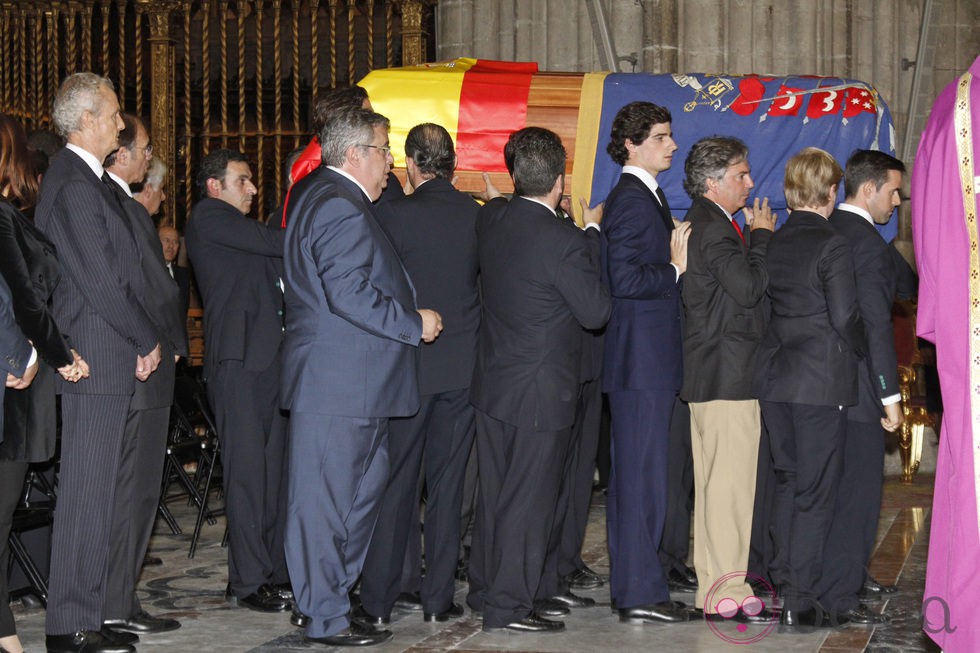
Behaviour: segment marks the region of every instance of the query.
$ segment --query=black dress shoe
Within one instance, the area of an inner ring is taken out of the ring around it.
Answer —
[[[522,633],[547,633],[560,632],[565,630],[565,624],[560,621],[555,621],[544,618],[535,612],[533,612],[526,617],[520,620],[509,623],[502,627],[483,627],[484,632],[490,632],[488,633],[507,631]]]
[[[536,600],[534,603],[534,613],[543,617],[563,617],[570,615],[570,610],[566,605],[551,598]]]
[[[705,620],[717,623],[732,622],[746,624],[766,624],[773,623],[779,620],[779,615],[771,611],[767,608],[763,608],[761,611],[755,614],[749,614],[740,609],[735,615],[728,617],[718,613],[702,613]]]
[[[380,644],[392,638],[392,632],[388,630],[379,630],[369,625],[352,619],[349,627],[334,635],[322,637],[306,637],[306,641],[332,646],[342,647],[347,646],[368,646]]]
[[[676,623],[690,620],[690,615],[686,606],[680,607],[673,600],[659,603],[618,610],[620,621],[630,623],[659,622]]]
[[[888,623],[888,619],[885,615],[876,613],[870,610],[865,606],[861,605],[846,612],[839,613],[832,616],[828,616],[829,625],[833,627],[849,624],[868,625],[879,625]]]
[[[586,565],[581,568],[576,570],[565,576],[564,580],[570,589],[577,589],[581,590],[594,589],[605,585],[605,579]]]
[[[139,636],[134,633],[113,630],[103,625],[99,632],[104,639],[109,642],[116,645],[134,645],[139,642]]]
[[[401,592],[394,603],[394,607],[401,610],[412,611],[422,611],[423,608],[421,598],[419,592]]]
[[[163,562],[161,558],[155,556],[145,555],[143,561],[142,566],[159,566],[163,564]]]
[[[437,622],[443,622],[462,617],[464,614],[464,610],[460,604],[454,602],[445,611],[438,613],[434,613],[424,612],[423,616],[423,620],[428,623]]]
[[[807,633],[812,632],[814,628],[823,627],[824,617],[823,612],[819,612],[815,609],[803,610],[784,609],[780,616],[780,620],[779,633],[790,633],[794,632]]]
[[[898,592],[897,586],[893,585],[882,585],[869,576],[865,581],[861,589],[858,593],[858,599],[864,603],[872,603],[884,600],[885,598]]]
[[[137,615],[127,619],[112,619],[104,621],[103,626],[117,632],[125,632],[138,634],[166,632],[178,629],[181,625],[177,620],[149,615],[147,612],[141,610]]]
[[[564,594],[554,596],[549,598],[552,601],[557,602],[568,608],[574,608],[595,607],[595,600],[588,597],[579,596],[569,591]]]
[[[60,635],[46,635],[46,646],[48,653],[135,653],[135,649],[132,645],[118,644],[107,639],[98,631],[80,631],[72,634]]]
[[[695,592],[698,588],[698,584],[696,574],[692,580],[685,574],[673,567],[667,575],[668,586],[671,591],[690,592]]]
[[[291,585],[288,581],[283,583],[271,583],[270,585],[277,594],[282,598],[291,602],[294,598],[294,594]]]
[[[312,620],[309,616],[301,612],[294,607],[290,617],[290,623],[294,626],[300,628],[304,628],[310,624]]]
[[[386,625],[390,624],[390,615],[382,616],[376,616],[367,612],[362,605],[359,605],[351,611],[351,617],[352,621],[356,620],[372,627]]]
[[[243,598],[237,597],[231,590],[230,585],[226,591],[226,600],[233,605],[244,607],[261,612],[283,612],[290,609],[290,601],[284,598],[269,584],[263,584],[253,593]]]

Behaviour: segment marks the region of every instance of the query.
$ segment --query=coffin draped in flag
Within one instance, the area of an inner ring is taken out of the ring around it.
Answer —
[[[536,64],[463,59],[438,64],[373,71],[359,83],[367,89],[375,109],[392,120],[391,140],[397,167],[404,166],[404,137],[413,125],[431,121],[445,126],[457,143],[459,187],[474,193],[484,188],[480,173],[487,170],[500,190],[511,190],[501,151],[510,132],[531,125],[548,127],[560,135],[569,153],[570,194],[594,204],[606,198],[621,171],[605,151],[615,113],[628,102],[643,100],[666,106],[672,113],[672,128],[679,147],[673,168],[657,176],[678,218],[684,215],[691,202],[683,189],[683,163],[692,144],[705,136],[720,135],[741,138],[750,148],[749,160],[756,185],[752,197],[767,197],[784,221],[787,213],[782,188],[784,166],[791,156],[809,145],[829,151],[843,165],[855,149],[877,149],[894,155],[896,139],[889,109],[877,91],[865,82],[837,77],[692,74],[598,73],[538,73]],[[896,235],[897,226],[894,220],[880,229],[889,241]]]

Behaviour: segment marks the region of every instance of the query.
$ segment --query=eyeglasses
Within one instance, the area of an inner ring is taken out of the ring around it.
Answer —
[[[134,146],[133,150],[142,150],[147,158],[148,157],[152,156],[153,148],[152,144],[149,144],[145,147]]]
[[[390,154],[391,150],[390,146],[378,146],[367,144],[362,144],[359,146],[369,148],[376,149],[380,150],[382,154],[386,157]]]

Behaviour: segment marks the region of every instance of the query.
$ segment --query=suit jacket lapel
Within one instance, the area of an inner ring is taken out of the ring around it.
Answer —
[[[636,185],[644,190],[650,197],[652,201],[656,206],[660,217],[668,232],[674,230],[674,225],[669,206],[664,193],[659,187],[661,199],[658,199],[656,194],[650,191],[649,187],[640,179],[634,175],[629,173],[624,173],[624,175],[629,177]]]

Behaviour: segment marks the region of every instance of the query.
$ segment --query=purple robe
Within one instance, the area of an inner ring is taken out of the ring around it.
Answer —
[[[973,417],[978,403],[970,389],[969,330],[980,326],[971,322],[969,291],[971,264],[954,124],[958,80],[945,88],[934,104],[916,156],[911,183],[914,244],[920,280],[917,331],[920,336],[935,343],[944,408],[938,456],[923,610],[923,628],[945,651],[980,652],[980,542],[974,455],[980,434],[974,432]],[[971,80],[972,142],[975,166],[980,165],[980,56],[970,67]]]

